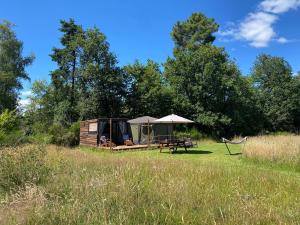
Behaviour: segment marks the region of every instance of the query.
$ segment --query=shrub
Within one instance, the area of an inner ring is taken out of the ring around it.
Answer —
[[[19,124],[18,117],[15,112],[16,111],[10,111],[6,110],[1,114],[0,115],[0,146],[9,146],[21,144],[26,142],[26,137],[23,132],[19,129]]]
[[[205,138],[206,138],[206,136],[200,132],[197,128],[193,127],[191,130],[185,131],[184,132],[180,131],[175,132],[175,136],[179,137],[180,138],[184,138],[189,137],[193,139],[194,140],[199,140]]]
[[[72,124],[68,130],[69,142],[68,141],[69,146],[74,146],[79,144],[80,128],[80,122],[76,122]]]
[[[49,134],[43,133],[39,134],[29,135],[27,139],[29,143],[38,144],[51,144],[52,142],[53,136]]]
[[[43,182],[47,178],[49,171],[45,161],[46,151],[44,147],[33,145],[29,145],[21,147],[15,147],[5,148],[0,151],[0,187],[6,191],[13,190],[19,187],[25,187],[25,185],[29,183],[34,184],[39,184]]]
[[[6,110],[1,114],[0,115],[0,130],[3,132],[10,132],[11,130],[15,130],[17,125],[17,116],[14,111],[10,111]]]
[[[61,145],[63,144],[62,138],[66,131],[64,127],[60,124],[56,123],[52,125],[49,129],[49,133],[52,137],[51,139],[51,143]]]
[[[199,139],[204,138],[204,135],[200,132],[194,127],[193,127],[190,132],[191,136],[192,139],[197,140],[201,140]]]
[[[19,130],[15,130],[8,132],[4,132],[0,130],[0,146],[16,146],[21,144],[28,143],[28,137],[22,132],[24,131]]]
[[[48,129],[49,125],[45,122],[34,122],[31,127],[31,131],[34,135],[39,134],[44,134],[48,132]]]
[[[71,147],[79,144],[80,122],[74,122],[68,129],[64,128],[61,124],[55,124],[51,126],[49,134],[52,135],[52,140],[51,142],[58,145],[68,146]]]

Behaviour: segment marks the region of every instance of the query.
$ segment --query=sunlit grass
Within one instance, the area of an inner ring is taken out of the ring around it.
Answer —
[[[251,137],[247,143],[244,149],[243,153],[245,157],[249,159],[270,161],[269,162],[285,164],[292,166],[296,169],[300,170],[300,136],[286,135],[284,136],[267,136]]]
[[[300,196],[299,191],[300,185],[299,174],[291,172],[292,175],[247,164],[243,161],[241,155],[229,156],[223,143],[199,143],[198,148],[192,149],[187,153],[180,151],[176,154],[160,153],[158,149],[152,150],[111,153],[110,151],[94,150],[88,148],[70,149],[48,145],[47,165],[51,170],[50,178],[46,185],[26,185],[26,189],[21,189],[14,194],[2,198],[0,206],[0,223],[5,224],[119,224],[297,224],[300,220]],[[239,146],[230,146],[233,152],[240,152]]]

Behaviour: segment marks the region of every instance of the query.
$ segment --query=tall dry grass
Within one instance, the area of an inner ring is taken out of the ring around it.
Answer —
[[[22,145],[24,146],[10,147],[0,149],[0,190],[2,189],[8,191],[22,187],[29,183],[32,184],[39,184],[43,182],[47,179],[49,173],[49,169],[46,164],[46,156],[47,152],[45,146],[31,145]]]
[[[169,157],[162,159],[122,154],[90,154],[64,148],[58,148],[48,146],[47,165],[51,170],[51,177],[46,184],[42,184],[36,188],[30,186],[18,195],[7,199],[0,207],[0,212],[8,211],[11,213],[2,215],[2,221],[8,221],[12,224],[64,224],[92,224],[191,224],[297,224],[300,220],[300,198],[299,194],[300,182],[292,177],[270,171],[264,171],[254,168],[250,170],[236,165],[229,166],[219,163],[191,160],[179,160]],[[27,198],[30,202],[25,210],[10,210],[10,206],[16,207],[13,202],[22,202]]]
[[[32,184],[26,184],[25,187],[21,188],[17,191],[13,193],[10,193],[10,195],[6,195],[1,199],[0,204],[0,224],[6,224],[4,225],[13,224],[26,224],[33,210],[37,211],[38,210],[43,207],[47,200],[44,193],[43,188],[37,186]]]
[[[292,135],[286,136],[266,136],[250,137],[243,151],[245,157],[250,159],[263,160],[267,160],[273,162],[286,163],[300,168],[300,136]]]

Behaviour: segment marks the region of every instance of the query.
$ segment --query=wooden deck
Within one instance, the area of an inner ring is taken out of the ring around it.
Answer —
[[[159,147],[159,145],[157,144],[151,144],[150,146],[146,145],[139,145],[127,146],[123,145],[114,147],[112,149],[113,151],[130,150],[145,149],[149,148],[150,149],[154,149]],[[99,146],[100,149],[110,150],[110,147],[101,147]]]

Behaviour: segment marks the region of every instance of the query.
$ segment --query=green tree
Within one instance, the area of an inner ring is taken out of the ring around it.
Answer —
[[[80,60],[82,53],[82,42],[84,38],[84,33],[82,27],[76,24],[72,18],[68,21],[61,20],[61,26],[60,30],[63,34],[63,35],[60,41],[63,48],[53,48],[53,53],[50,55],[53,61],[57,63],[58,67],[57,69],[51,72],[51,76],[53,85],[55,90],[55,100],[57,105],[56,110],[55,116],[55,120],[60,123],[68,125],[75,121],[77,121],[79,117],[76,107],[78,99],[78,83],[80,68]]]
[[[80,83],[80,101],[78,106],[78,110],[80,113],[81,118],[86,119],[101,117],[119,117],[122,113],[122,109],[124,104],[125,90],[124,75],[121,69],[117,65],[117,58],[109,49],[109,44],[106,39],[105,35],[96,28],[85,30],[85,38],[82,47],[81,67],[80,72],[81,72]]]
[[[117,58],[109,49],[109,44],[106,39],[105,35],[96,28],[85,30],[74,22],[71,18],[68,22],[62,20],[60,30],[64,33],[61,39],[62,49],[54,48],[51,57],[58,65],[58,69],[51,73],[54,89],[56,106],[54,112],[54,122],[58,122],[66,127],[79,119],[86,119],[100,117],[119,116],[122,112],[123,102],[124,104],[125,88],[124,79],[122,71],[117,65]]]
[[[164,78],[160,68],[159,64],[149,60],[146,65],[144,65],[137,61],[132,65],[128,65],[123,68],[126,74],[127,82],[128,93],[127,98],[127,105],[128,115],[131,117],[141,116],[146,115],[150,115],[159,117],[167,114],[172,112],[173,102],[173,93],[165,78]]]
[[[241,133],[250,133],[252,129],[244,130],[246,123],[251,123],[252,117],[247,116],[248,111],[251,107],[255,107],[251,93],[250,86],[246,79],[242,77],[238,67],[229,58],[224,49],[212,45],[215,38],[212,34],[218,30],[218,25],[211,19],[207,18],[202,14],[197,13],[192,15],[187,21],[177,23],[174,28],[172,35],[175,42],[174,58],[169,58],[165,64],[165,73],[176,93],[175,104],[177,106],[174,110],[178,113],[194,119],[204,131],[218,135]],[[246,93],[250,95],[247,99]]]
[[[294,121],[294,125],[297,133],[298,132],[300,131],[300,72],[298,72],[298,75],[294,77],[294,83],[295,83],[293,96],[295,96],[293,101],[294,103],[294,108],[295,110],[293,111]]]
[[[28,128],[27,133],[46,133],[53,122],[54,116],[54,111],[56,104],[54,97],[54,87],[50,84],[49,84],[44,80],[36,80],[32,85],[31,92],[33,93],[29,97],[29,103],[26,107],[24,114],[24,122]]]
[[[204,14],[200,13],[193,13],[187,21],[179,22],[176,23],[171,34],[175,45],[175,49],[181,49],[192,48],[206,44],[210,44],[214,42],[215,38],[214,33],[218,31],[218,24],[211,18],[207,18]]]
[[[31,65],[34,59],[34,56],[22,56],[23,44],[20,40],[18,40],[14,31],[13,30],[13,25],[6,21],[0,24],[0,114],[5,109],[13,110],[16,109],[18,98],[18,91],[22,89],[22,85],[21,81],[30,79],[28,74],[25,70],[27,66]]]
[[[299,110],[299,79],[292,76],[292,69],[288,62],[279,57],[273,57],[262,53],[256,60],[252,69],[251,76],[252,82],[258,96],[260,108],[262,109],[265,117],[265,128],[270,131],[292,131],[294,128],[296,115]]]

